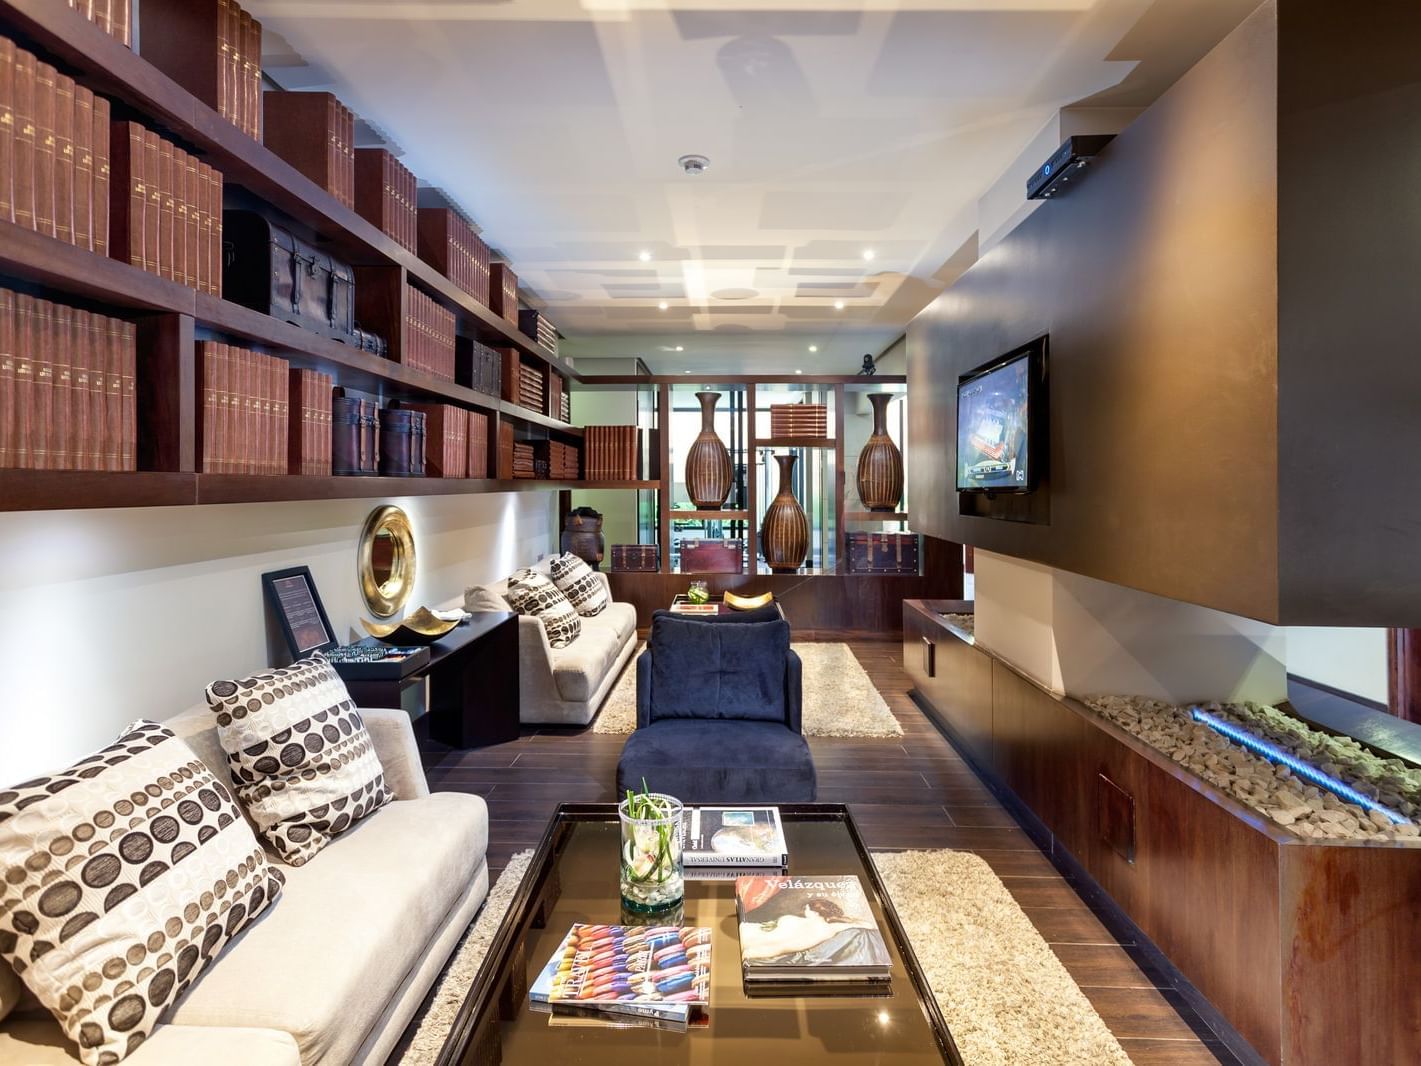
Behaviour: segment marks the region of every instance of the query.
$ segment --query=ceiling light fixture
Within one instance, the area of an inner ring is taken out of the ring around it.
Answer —
[[[801,369],[795,369],[794,373],[797,375],[801,375],[803,374],[803,370]]]
[[[650,262],[652,258],[652,253],[648,250],[641,250],[638,254],[638,259],[642,262]]]
[[[808,352],[814,353],[818,351],[818,346],[812,344],[808,346]]]
[[[840,299],[834,301],[833,307],[837,311],[843,311],[846,305],[844,300]]]
[[[658,305],[658,310],[663,311],[667,311],[669,308],[669,303],[666,301],[661,301]]]
[[[677,352],[682,352],[685,350],[683,346],[678,345],[673,349]]]
[[[697,154],[688,154],[678,158],[677,163],[688,176],[697,176],[704,173],[710,167],[710,161],[707,157]]]
[[[875,251],[872,249],[864,249],[862,253],[862,258],[866,261],[871,261],[875,259],[876,255]]]

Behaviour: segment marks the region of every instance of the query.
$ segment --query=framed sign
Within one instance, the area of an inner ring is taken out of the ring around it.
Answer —
[[[267,601],[277,618],[293,658],[298,659],[315,651],[325,650],[338,644],[308,567],[302,566],[263,574],[262,581]]]

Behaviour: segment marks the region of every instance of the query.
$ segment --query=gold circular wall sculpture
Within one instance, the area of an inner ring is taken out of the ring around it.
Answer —
[[[387,618],[396,614],[408,601],[414,588],[416,569],[416,551],[409,516],[400,508],[387,505],[374,510],[367,520],[361,534],[357,561],[360,586],[367,607],[376,617]]]

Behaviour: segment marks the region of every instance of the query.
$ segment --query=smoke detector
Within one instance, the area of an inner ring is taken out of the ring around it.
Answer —
[[[676,161],[687,175],[696,176],[705,172],[710,167],[710,161],[707,157],[696,154],[689,154],[681,157]]]

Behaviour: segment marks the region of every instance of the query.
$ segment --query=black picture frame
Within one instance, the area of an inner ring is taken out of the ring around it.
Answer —
[[[294,661],[317,651],[324,651],[339,645],[308,566],[299,566],[261,574],[261,579],[266,600],[277,620]]]

